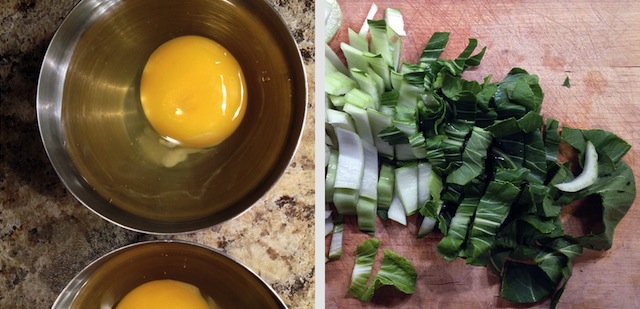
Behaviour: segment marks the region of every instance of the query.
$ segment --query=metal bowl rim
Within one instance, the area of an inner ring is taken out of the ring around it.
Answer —
[[[286,304],[270,284],[266,282],[251,269],[235,258],[217,249],[192,241],[172,239],[164,239],[160,240],[155,240],[143,241],[126,245],[115,249],[101,256],[86,266],[75,275],[63,289],[56,299],[51,308],[54,309],[63,309],[60,303],[64,301],[67,295],[74,298],[87,281],[87,277],[91,275],[96,270],[107,262],[113,257],[127,250],[134,250],[139,247],[150,245],[159,244],[175,243],[188,246],[195,246],[206,250],[215,255],[219,255],[229,260],[247,271],[261,284],[266,287],[280,307],[287,308]],[[75,293],[71,294],[71,290],[77,287]]]

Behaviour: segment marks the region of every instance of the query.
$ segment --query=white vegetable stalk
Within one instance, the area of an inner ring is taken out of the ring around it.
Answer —
[[[378,194],[378,208],[388,210],[394,195],[395,177],[395,168],[388,164],[381,164],[378,180],[377,190]]]
[[[394,194],[391,204],[388,210],[388,214],[387,214],[389,219],[397,222],[405,226],[407,225],[407,217],[405,211],[401,202],[397,194]]]
[[[348,69],[333,50],[328,44],[325,44],[325,58],[326,62],[328,62],[337,70],[346,75],[350,74],[349,73]],[[327,73],[329,72],[325,72],[325,74]]]
[[[405,214],[408,216],[412,215],[417,212],[418,208],[418,166],[415,164],[404,166],[395,169],[395,181],[396,183],[395,190],[405,210]]]
[[[325,145],[330,146],[328,147],[334,148],[334,146],[333,142],[328,134],[325,131]]]
[[[393,66],[393,56],[392,56],[389,44],[389,39],[387,35],[387,31],[386,22],[383,20],[379,20],[377,21],[369,21],[370,32],[371,40],[371,46],[370,51],[375,54],[380,54],[389,67]]]
[[[418,207],[422,207],[431,197],[430,192],[430,183],[432,170],[431,165],[425,162],[422,162],[418,164]]]
[[[343,228],[343,222],[336,222],[334,226],[333,231],[331,238],[328,257],[330,259],[338,259],[342,256]]]
[[[423,220],[419,228],[418,233],[417,232],[418,237],[422,237],[426,235],[435,229],[436,221],[431,218],[427,217],[423,217]]]
[[[353,119],[356,127],[356,131],[362,140],[373,144],[374,142],[373,136],[371,132],[371,128],[367,112],[363,109],[358,107],[353,104],[345,104],[344,111],[350,115]]]
[[[329,146],[325,144],[325,168],[327,167],[329,163],[329,159],[330,153],[331,151]]]
[[[362,26],[359,32],[359,34],[366,37],[367,33],[369,32],[369,26],[367,21],[373,19],[378,10],[378,8],[376,4],[372,4],[372,5]]]
[[[394,154],[394,147],[388,143],[383,140],[377,135],[386,128],[392,125],[392,117],[388,115],[383,114],[373,109],[368,109],[367,111],[373,137],[375,146],[380,154],[388,158],[393,158]]]
[[[330,109],[325,114],[327,118],[327,123],[331,125],[335,129],[339,128],[353,132],[356,132],[355,124],[353,120],[347,112]]]
[[[368,42],[366,36],[363,36],[357,33],[353,30],[350,28],[348,29],[349,45],[350,45],[359,50],[363,52],[368,52],[369,50]]]
[[[389,48],[391,52],[392,58],[392,68],[397,71],[400,70],[400,63],[402,43],[402,37],[406,36],[406,33],[404,29],[404,24],[403,17],[401,13],[398,9],[390,8],[385,9],[385,15],[384,19],[386,23],[387,27],[387,34],[389,42]]]
[[[346,75],[337,70],[325,74],[325,92],[328,94],[338,96],[346,94],[350,90],[357,86],[356,82]]]
[[[350,69],[351,75],[361,90],[371,96],[375,100],[373,107],[377,109],[379,105],[379,99],[380,93],[378,89],[379,88],[377,83],[374,79],[371,74],[370,74],[365,71],[354,68],[355,69]]]
[[[359,199],[356,206],[358,225],[361,231],[370,232],[374,232],[377,212],[377,198],[378,194],[377,190],[378,178],[378,159],[377,150],[370,142],[363,141],[364,155],[364,170]]]
[[[387,26],[391,28],[397,35],[402,36],[406,36],[406,33],[404,29],[404,24],[403,17],[400,10],[392,8],[385,9],[385,14],[384,19],[387,24]]]
[[[340,26],[342,22],[342,13],[339,5],[336,0],[326,0],[325,13],[325,27],[326,31],[325,36],[325,42],[329,42],[334,36]]]
[[[331,148],[328,156],[329,160],[327,166],[326,174],[325,179],[325,192],[326,202],[329,203],[333,202],[333,196],[335,192],[335,188],[334,188],[336,176],[337,169],[338,155],[338,150]]]
[[[337,209],[339,214],[356,214],[356,207],[364,171],[364,152],[361,139],[356,133],[336,127],[335,131],[338,142],[339,151],[338,156],[338,164],[336,173],[335,190],[333,201]]]
[[[364,57],[362,51],[346,43],[342,42],[340,45],[341,50],[342,50],[344,55],[347,62],[347,66],[349,70],[358,69],[362,71],[366,70],[368,66],[368,62]]]
[[[591,141],[587,141],[585,153],[584,168],[581,174],[569,182],[555,185],[559,190],[567,192],[576,192],[581,190],[595,183],[598,177],[598,154],[594,146]]]
[[[363,176],[361,184],[360,192],[360,196],[377,202],[378,165],[378,157],[376,148],[369,142],[363,141],[362,144],[364,151],[364,169]]]
[[[328,205],[327,203],[325,210],[325,237],[327,236],[333,231],[334,225],[331,215],[332,214],[332,210],[329,209]]]

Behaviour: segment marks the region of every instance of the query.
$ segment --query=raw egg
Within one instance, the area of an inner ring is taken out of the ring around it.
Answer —
[[[143,70],[140,87],[140,97],[144,113],[153,128],[167,140],[186,147],[205,148],[214,146],[225,140],[238,128],[245,114],[247,99],[245,78],[238,62],[228,50],[213,40],[198,36],[183,36],[169,40],[157,48],[150,56]]]
[[[156,280],[145,283],[137,287],[128,293],[117,305],[116,309],[176,309],[180,308],[185,309],[207,309],[218,308],[209,297],[209,302],[202,296],[199,290],[196,286],[178,280],[163,279],[165,280]]]

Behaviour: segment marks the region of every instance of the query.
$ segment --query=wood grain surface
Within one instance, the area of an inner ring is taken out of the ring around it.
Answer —
[[[464,1],[374,1],[379,7],[378,20],[386,7],[396,7],[404,14],[407,36],[403,42],[403,60],[415,62],[431,34],[436,31],[451,32],[450,41],[443,58],[454,58],[466,45],[468,37],[478,38],[480,47],[488,46],[482,65],[464,74],[467,79],[478,79],[492,73],[495,81],[502,79],[512,67],[520,67],[538,76],[545,95],[542,112],[546,116],[558,119],[562,125],[580,128],[600,128],[614,132],[631,144],[632,148],[624,158],[636,175],[636,191],[638,187],[640,169],[640,1],[490,1],[486,0]],[[356,246],[369,236],[358,231],[355,218],[348,218],[345,227],[343,258],[326,263],[326,308],[549,308],[549,300],[533,305],[516,304],[500,299],[500,280],[484,267],[467,266],[461,259],[448,263],[434,250],[441,234],[434,234],[416,240],[416,216],[410,217],[407,228],[394,222],[378,222],[375,236],[381,240],[381,249],[374,264],[374,274],[379,267],[383,249],[391,249],[411,260],[418,271],[417,290],[410,297],[392,289],[381,289],[368,304],[346,296],[353,267]],[[633,206],[617,228],[612,249],[605,252],[586,250],[574,263],[574,270],[558,308],[640,308],[640,198],[636,198]],[[347,26],[358,31],[372,3],[368,0],[339,1],[345,21],[330,46],[340,54],[338,44],[347,38]],[[581,233],[581,221],[564,212],[565,229],[574,235]],[[563,82],[568,75],[572,87],[564,87]],[[582,205],[588,212],[598,205]]]

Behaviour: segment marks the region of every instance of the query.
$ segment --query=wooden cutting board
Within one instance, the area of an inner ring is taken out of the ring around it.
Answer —
[[[530,1],[411,1],[374,1],[381,8],[376,17],[381,18],[385,7],[399,8],[405,17],[404,61],[415,62],[431,34],[436,31],[451,32],[450,41],[443,57],[452,59],[466,46],[468,37],[478,38],[480,47],[488,47],[481,65],[464,76],[470,79],[479,79],[492,73],[495,81],[502,79],[512,67],[520,67],[539,76],[544,93],[543,115],[558,119],[562,125],[583,128],[601,128],[614,132],[631,144],[632,148],[623,159],[632,167],[638,183],[640,172],[640,1],[548,1],[544,0]],[[529,307],[501,300],[499,279],[483,267],[468,266],[461,260],[446,262],[434,249],[442,235],[436,234],[416,240],[416,217],[410,217],[408,227],[392,222],[378,222],[376,236],[382,242],[374,267],[374,274],[379,267],[383,249],[391,249],[411,260],[418,271],[417,289],[413,295],[407,296],[392,289],[381,289],[370,303],[363,303],[346,295],[353,267],[356,246],[369,237],[358,231],[355,218],[348,218],[345,226],[343,258],[325,264],[325,300],[327,308],[545,308],[549,308],[549,300]],[[606,252],[586,251],[575,261],[573,273],[558,308],[640,308],[640,210],[640,198],[638,198],[615,232],[613,248]],[[339,1],[343,14],[343,24],[330,46],[337,51],[339,42],[347,40],[347,26],[358,31],[372,3],[368,0]],[[580,233],[580,221],[564,215],[565,230]],[[572,87],[564,87],[563,82],[568,75]]]

